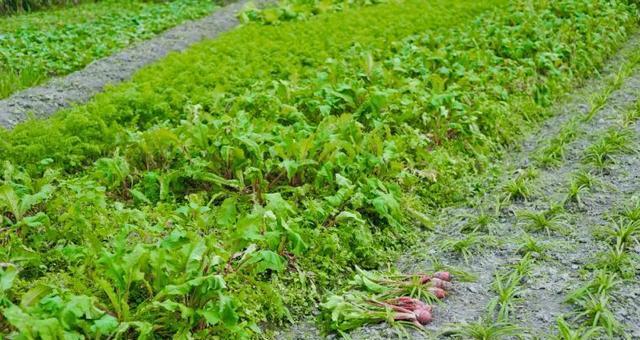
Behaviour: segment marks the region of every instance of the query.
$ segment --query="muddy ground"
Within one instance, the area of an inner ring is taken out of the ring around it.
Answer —
[[[515,150],[510,150],[500,166],[503,177],[496,180],[504,183],[520,170],[533,166],[535,152],[571,121],[577,121],[579,135],[568,145],[565,159],[557,166],[538,169],[532,198],[502,205],[495,214],[495,204],[504,192],[498,189],[466,207],[449,209],[441,212],[437,230],[423,242],[426,247],[415,249],[398,261],[397,268],[405,273],[428,272],[432,267],[429,257],[440,258],[443,263],[461,268],[475,275],[475,282],[458,282],[453,292],[444,303],[435,307],[433,322],[427,326],[427,332],[409,331],[409,337],[415,339],[445,338],[444,330],[455,324],[477,321],[487,314],[487,306],[495,294],[490,288],[496,274],[523,258],[518,250],[524,231],[516,216],[517,211],[543,211],[565,198],[568,185],[574,173],[584,167],[582,160],[585,149],[601,136],[608,129],[617,126],[624,111],[633,106],[640,99],[640,69],[638,65],[590,121],[579,120],[590,111],[589,97],[603,91],[622,65],[640,51],[640,34],[635,34],[617,55],[610,60],[599,77],[591,79],[552,108],[554,115]],[[523,328],[524,338],[547,339],[555,336],[556,318],[570,311],[573,307],[565,302],[567,295],[586,282],[583,267],[594,261],[597,253],[605,249],[605,244],[593,238],[594,231],[609,223],[609,216],[640,192],[640,158],[636,152],[617,157],[616,162],[603,171],[593,173],[603,184],[584,196],[581,206],[569,204],[562,218],[564,232],[530,232],[536,239],[549,246],[546,257],[537,259],[530,274],[522,284],[522,291],[512,314],[514,323]],[[488,234],[497,244],[490,242],[473,250],[474,254],[467,261],[457,253],[443,252],[429,246],[450,238],[464,238],[461,228],[475,221],[480,213],[494,215]],[[616,318],[625,328],[624,335],[618,337],[640,339],[640,284],[636,277],[614,293],[613,307]],[[400,337],[397,331],[385,324],[362,327],[349,335],[354,339],[387,339]],[[322,337],[312,321],[300,322],[280,335],[280,339],[317,339]],[[640,145],[640,123],[633,124],[634,144]],[[640,252],[637,245],[634,253]],[[497,179],[487,179],[488,183]]]
[[[137,70],[159,60],[171,52],[182,51],[195,43],[207,39],[211,39],[235,27],[239,24],[236,14],[245,4],[248,0],[241,0],[219,9],[207,17],[197,20],[187,22],[168,30],[149,40],[140,43],[90,64],[85,68],[63,77],[53,79],[42,85],[16,93],[0,102],[0,126],[11,128],[17,124],[30,118],[43,118],[49,116],[62,108],[75,104],[81,104],[86,102],[96,94],[102,91],[106,85],[113,85],[129,79]],[[263,0],[252,0],[255,4],[267,2]]]

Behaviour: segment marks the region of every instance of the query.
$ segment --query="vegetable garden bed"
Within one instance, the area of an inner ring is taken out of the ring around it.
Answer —
[[[519,141],[526,130],[548,117],[546,108],[579,81],[595,73],[637,25],[637,8],[622,1],[571,0],[547,1],[428,1],[408,0],[314,16],[308,20],[282,23],[274,26],[248,25],[142,70],[129,82],[106,91],[88,104],[60,112],[48,120],[27,122],[0,134],[0,157],[5,161],[0,190],[2,221],[2,330],[36,336],[51,332],[83,336],[233,338],[271,336],[270,328],[310,312],[330,289],[341,286],[357,266],[369,269],[388,263],[431,227],[430,212],[486,192],[480,181],[505,147]]]

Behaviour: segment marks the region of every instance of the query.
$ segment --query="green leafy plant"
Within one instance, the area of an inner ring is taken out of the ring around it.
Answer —
[[[283,22],[295,20],[304,20],[323,13],[335,12],[339,12],[349,8],[356,8],[362,6],[368,6],[386,2],[386,0],[359,0],[351,1],[339,0],[323,1],[315,0],[311,1],[295,0],[282,0],[279,4],[260,8],[250,2],[238,15],[240,20],[245,23],[254,22],[267,25],[275,25]]]
[[[95,3],[78,4],[80,0],[73,0],[78,6],[60,9],[48,12],[29,13],[6,19],[0,25],[0,49],[5,52],[0,55],[0,98],[6,97],[19,90],[36,85],[54,76],[65,75],[81,68],[93,61],[109,55],[135,42],[147,39],[162,31],[188,20],[197,18],[211,13],[215,7],[215,2],[204,0],[150,1],[102,1]],[[11,1],[22,4],[27,10],[41,7],[35,3],[72,2],[65,0],[42,1],[38,0]],[[0,6],[0,15],[8,10],[6,1],[1,1]]]
[[[524,334],[524,330],[520,327],[508,322],[497,322],[493,321],[489,318],[485,318],[472,323],[464,323],[451,326],[443,332],[443,334],[451,337],[465,339],[488,340],[493,340],[502,339],[506,337],[511,337],[522,338]]]
[[[624,218],[628,219],[630,222],[634,223],[640,221],[640,199],[636,198],[624,207],[620,213],[620,215]]]
[[[547,233],[547,235],[551,235],[551,232],[564,232],[566,228],[563,216],[555,210],[549,209],[544,211],[531,211],[525,210],[516,212],[516,216],[520,225],[524,227],[525,230],[532,232],[538,232],[543,231]]]
[[[609,226],[605,229],[605,233],[608,234],[608,239],[611,244],[621,244],[623,247],[628,248],[632,247],[634,244],[638,244],[638,237],[640,234],[640,221],[632,221],[622,218],[617,219]]]
[[[594,175],[590,172],[586,170],[580,170],[573,174],[568,187],[566,195],[564,200],[564,204],[571,203],[576,203],[580,208],[583,204],[583,197],[593,189],[597,187],[603,186],[602,182]]]
[[[619,274],[622,278],[629,279],[635,276],[638,269],[638,265],[637,256],[628,252],[624,244],[618,239],[614,245],[609,245],[607,250],[598,254],[596,263],[592,264],[597,268]]]
[[[564,318],[563,316],[558,317],[556,322],[558,330],[558,333],[555,338],[559,340],[583,340],[596,339],[601,336],[602,328],[598,327],[581,327],[577,329],[572,328],[569,324]]]
[[[588,296],[576,302],[580,306],[581,310],[577,313],[576,317],[579,319],[584,319],[586,323],[593,327],[600,327],[610,336],[611,336],[621,330],[621,325],[616,319],[614,314],[609,308],[609,298],[607,295],[603,294],[596,295],[588,294]]]
[[[574,303],[583,300],[591,295],[591,296],[604,295],[608,295],[615,289],[622,284],[622,283],[617,274],[602,270],[597,272],[591,281],[573,292],[567,297],[567,301]]]
[[[496,243],[496,241],[493,237],[486,235],[472,234],[468,234],[461,238],[457,239],[453,238],[443,240],[439,245],[442,251],[454,252],[460,254],[464,258],[465,262],[468,262],[475,252],[483,249],[483,248]]]
[[[461,228],[461,233],[489,233],[493,224],[495,220],[495,216],[491,213],[486,211],[476,211],[476,213],[470,217],[469,221]]]
[[[574,140],[579,135],[578,124],[577,120],[571,120],[565,124],[555,137],[549,140],[549,142],[536,153],[535,158],[538,164],[544,167],[556,166],[563,160],[565,159],[567,145]]]
[[[596,167],[601,169],[605,168],[614,161],[614,156],[620,154],[634,152],[633,142],[632,138],[633,134],[628,130],[621,130],[616,128],[612,128],[605,133],[602,137],[591,145],[586,149],[583,157],[583,161]]]
[[[492,299],[488,306],[488,309],[490,313],[496,312],[496,319],[500,322],[508,322],[509,319],[515,304],[521,299],[517,298],[522,294],[522,289],[520,286],[520,280],[521,276],[515,271],[508,274],[497,274],[492,284],[492,288],[497,295],[496,297]]]
[[[58,7],[76,5],[85,1],[77,0],[4,0],[0,5],[0,15],[6,15],[25,12],[28,11],[34,11],[48,8],[53,7]]]
[[[74,106],[46,120],[34,120],[0,133],[0,158],[9,162],[36,186],[14,176],[1,178],[19,198],[38,193],[45,183],[56,189],[23,212],[24,219],[42,212],[50,221],[44,225],[9,233],[6,227],[16,222],[7,204],[3,202],[3,262],[15,264],[21,271],[8,295],[14,304],[28,296],[29,289],[42,283],[51,286],[64,305],[74,297],[87,296],[93,305],[79,310],[88,313],[87,322],[63,326],[72,337],[96,338],[98,330],[86,331],[106,313],[119,324],[101,337],[198,338],[232,338],[259,337],[260,325],[272,326],[308,313],[330,291],[346,281],[356,266],[373,270],[391,262],[419,239],[431,211],[467,202],[470,196],[483,194],[497,158],[522,138],[523,134],[547,117],[546,108],[578,82],[591,75],[625,41],[638,20],[635,7],[622,2],[600,2],[598,7],[582,0],[564,0],[531,4],[527,1],[409,0],[366,6],[274,26],[246,25],[141,70],[131,81],[109,89],[86,105]],[[497,239],[476,231],[446,242],[444,249],[470,258]],[[519,171],[508,199],[530,199],[533,195],[534,170]],[[510,324],[482,325],[481,337],[516,333]],[[59,312],[19,307],[25,315],[38,320],[59,319]],[[531,257],[527,255],[512,270],[522,276],[531,270]],[[4,318],[0,327],[13,336],[23,324]]]
[[[546,258],[546,253],[550,247],[549,245],[542,242],[538,239],[531,235],[525,233],[522,238],[518,246],[518,253],[525,255],[530,254],[534,254],[539,257]]]

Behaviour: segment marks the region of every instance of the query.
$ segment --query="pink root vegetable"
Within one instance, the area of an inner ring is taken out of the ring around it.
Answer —
[[[444,289],[436,287],[429,287],[428,290],[437,297],[435,298],[442,299],[446,297],[446,292]]]
[[[451,281],[452,277],[450,273],[448,272],[437,272],[433,274],[433,277],[442,280],[449,282]]]
[[[453,285],[449,282],[441,279],[435,278],[434,278],[430,281],[433,286],[444,290],[450,290],[452,286]]]
[[[431,322],[432,320],[432,315],[430,311],[424,310],[418,310],[414,312],[416,319],[421,325],[425,325]]]
[[[431,313],[425,310],[420,310],[413,313],[397,313],[393,316],[395,321],[405,321],[413,323],[417,327],[421,328],[425,325],[432,321],[432,317]]]
[[[404,321],[413,323],[417,327],[421,327],[432,321],[432,307],[418,299],[413,298],[406,296],[404,296],[382,302],[371,300],[368,302],[375,305],[388,308],[394,311],[394,320],[399,321]],[[430,289],[439,289],[434,287],[430,287]],[[441,289],[442,292],[445,292]]]
[[[414,298],[408,297],[400,297],[393,299],[387,301],[388,304],[404,308],[411,311],[424,310],[431,311],[433,308],[420,300]]]
[[[420,279],[420,283],[422,284],[426,284],[428,282],[432,279],[432,277],[428,275],[421,275]]]
[[[400,306],[392,304],[382,303],[381,304],[382,306],[387,307],[397,312],[402,313],[413,313],[413,310]]]

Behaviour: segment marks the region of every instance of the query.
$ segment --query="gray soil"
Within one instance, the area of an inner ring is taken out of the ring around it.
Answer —
[[[181,51],[202,40],[215,38],[220,34],[233,28],[239,24],[235,14],[246,4],[247,0],[242,0],[219,9],[207,17],[194,21],[187,22],[168,30],[152,39],[145,41],[105,58],[95,61],[83,69],[66,76],[53,79],[43,85],[25,90],[14,94],[8,98],[0,101],[0,126],[11,128],[17,124],[31,118],[43,118],[51,115],[62,108],[75,104],[85,103],[95,95],[103,90],[106,85],[113,85],[129,79],[139,69],[164,57],[170,52]],[[253,3],[264,3],[266,0],[258,0]]]
[[[565,158],[560,166],[538,169],[538,175],[534,181],[535,195],[527,201],[514,201],[501,206],[497,213],[493,214],[496,202],[503,193],[500,187],[468,207],[446,209],[440,213],[437,230],[422,243],[425,247],[416,249],[399,260],[396,268],[405,273],[427,272],[432,268],[431,257],[438,258],[442,263],[460,268],[477,276],[474,282],[455,282],[454,290],[444,303],[434,307],[434,321],[426,327],[426,332],[409,331],[409,337],[416,339],[445,338],[443,331],[454,324],[477,321],[487,314],[487,306],[495,294],[491,288],[496,273],[502,272],[522,258],[518,251],[524,231],[515,214],[518,210],[543,211],[564,198],[572,176],[577,170],[586,168],[581,161],[585,149],[601,136],[606,130],[619,124],[622,113],[640,100],[640,69],[636,69],[609,98],[605,106],[589,121],[581,121],[578,126],[579,136],[568,145]],[[535,239],[551,246],[545,256],[536,260],[531,273],[522,284],[523,290],[512,314],[513,322],[525,329],[525,338],[546,339],[554,337],[557,317],[571,311],[573,307],[565,302],[567,295],[590,279],[590,272],[581,270],[596,259],[596,254],[605,249],[605,243],[594,238],[594,231],[608,224],[608,217],[640,192],[640,157],[636,154],[616,156],[616,162],[603,171],[595,172],[597,178],[605,184],[584,195],[583,205],[569,204],[563,217],[564,233],[529,232]],[[553,116],[536,132],[522,143],[518,150],[512,150],[499,166],[505,175],[497,181],[505,184],[519,169],[531,168],[537,150],[561,130],[570,121],[583,116],[590,110],[588,96],[604,91],[608,80],[632,55],[640,50],[640,34],[636,34],[602,71],[601,76],[587,82],[552,108]],[[464,237],[461,228],[474,220],[479,211],[492,214],[494,219],[487,237],[496,240],[495,245],[488,242],[473,250],[474,254],[466,261],[458,253],[443,252],[429,245],[437,244],[447,239],[460,239]],[[640,338],[640,282],[637,277],[635,281],[627,282],[613,294],[612,308],[617,320],[623,324],[625,338]],[[387,339],[400,337],[396,330],[384,323],[361,328],[349,334],[352,339]],[[316,339],[321,337],[311,321],[299,323],[278,337],[282,339]],[[640,121],[631,126],[636,144],[640,146]],[[638,254],[640,246],[633,251]]]

